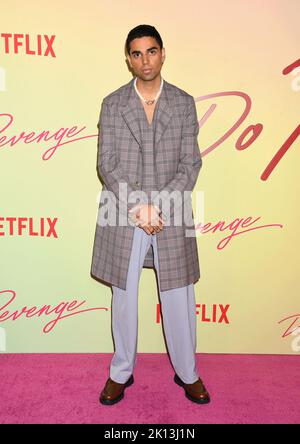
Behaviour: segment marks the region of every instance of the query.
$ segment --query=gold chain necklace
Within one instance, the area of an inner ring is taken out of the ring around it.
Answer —
[[[161,78],[161,81],[160,88],[155,98],[150,100],[144,99],[139,92],[136,85],[137,80],[137,76],[134,81],[134,86],[135,90],[142,101],[146,103],[147,105],[151,105],[156,101],[162,90],[163,84],[163,78]]]

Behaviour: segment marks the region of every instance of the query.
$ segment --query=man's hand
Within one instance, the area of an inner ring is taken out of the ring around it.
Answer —
[[[134,220],[136,225],[144,230],[147,234],[151,234],[156,233],[162,230],[164,222],[160,215],[160,209],[154,205],[142,204],[136,206],[130,210],[130,216],[132,220]]]

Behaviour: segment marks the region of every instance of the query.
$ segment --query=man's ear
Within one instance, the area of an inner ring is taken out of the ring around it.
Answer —
[[[132,69],[131,60],[130,62],[130,58],[128,55],[126,57],[129,65]]]
[[[162,62],[166,61],[165,60],[165,48],[162,48],[161,52],[162,50]]]

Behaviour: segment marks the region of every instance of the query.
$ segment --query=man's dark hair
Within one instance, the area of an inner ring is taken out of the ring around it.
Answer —
[[[144,25],[139,25],[131,30],[128,34],[126,41],[126,51],[129,56],[130,54],[130,42],[136,38],[147,37],[153,37],[157,42],[161,50],[163,47],[163,42],[160,35],[154,26],[143,24]]]

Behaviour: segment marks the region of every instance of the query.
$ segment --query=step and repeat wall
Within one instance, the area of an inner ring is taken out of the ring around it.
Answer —
[[[91,0],[84,1],[9,1],[1,6],[0,27],[0,348],[1,353],[42,352],[112,352],[111,317],[111,288],[95,280],[90,274],[93,245],[102,184],[96,171],[98,125],[101,99],[133,78],[126,64],[124,46],[127,33],[138,24],[152,24],[161,33],[167,57],[161,73],[165,80],[185,90],[195,98],[200,128],[198,140],[203,162],[193,195],[193,201],[201,277],[195,285],[197,312],[197,351],[203,353],[247,353],[294,354],[300,352],[299,257],[300,75],[299,26],[300,4],[298,0],[210,1],[188,0],[183,3],[169,0],[148,2]],[[166,352],[154,269],[143,268],[139,287],[139,352]]]

